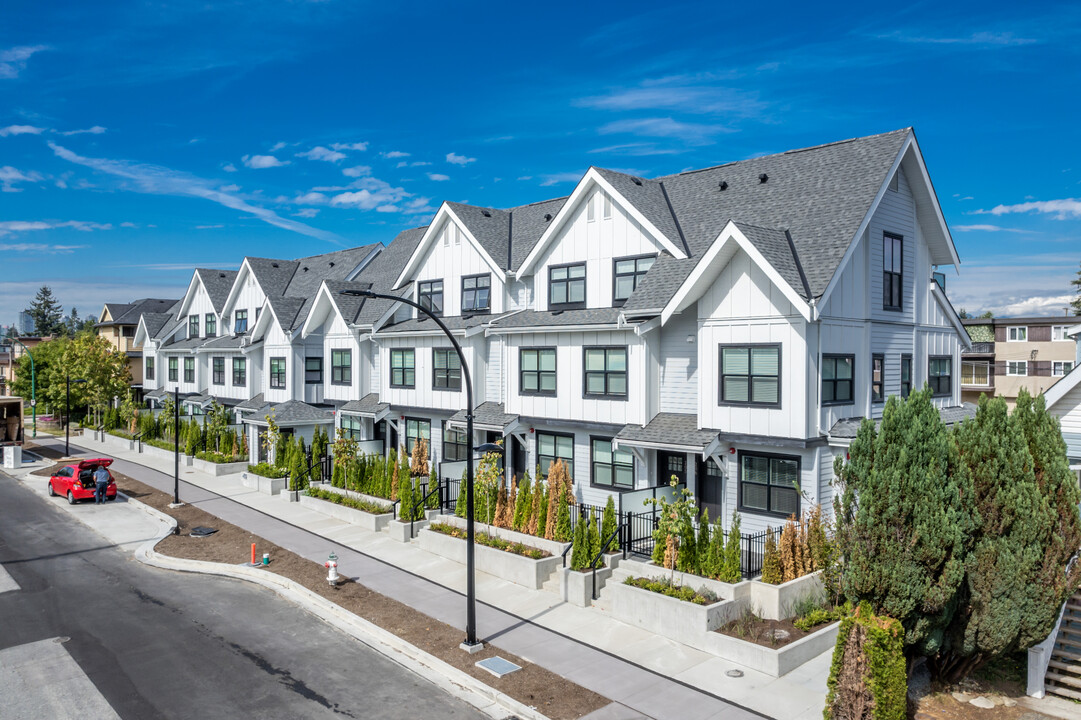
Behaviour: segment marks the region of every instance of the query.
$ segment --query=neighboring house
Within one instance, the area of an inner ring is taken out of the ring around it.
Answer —
[[[17,377],[18,360],[27,353],[28,348],[32,354],[34,348],[41,343],[52,340],[52,336],[38,336],[20,335],[16,338],[8,338],[3,346],[0,346],[0,396],[14,394],[11,387]]]
[[[1077,319],[1066,316],[999,318],[989,319],[964,319],[963,323],[973,340],[973,347],[962,356],[962,400],[975,403],[982,394],[1004,397],[1012,408],[1021,387],[1033,395],[1037,395],[1051,387],[1072,370],[1077,361],[1075,344],[1067,335],[1068,329]]]
[[[1081,483],[1081,366],[1081,323],[1069,327],[1065,334],[1074,342],[1075,362],[1072,370],[1044,393],[1047,410],[1059,419],[1062,434],[1067,446],[1067,454],[1070,464],[1070,468],[1076,472]]]
[[[127,304],[106,303],[100,315],[100,320],[95,326],[97,334],[107,340],[113,348],[127,355],[132,388],[135,392],[135,400],[141,400],[144,392],[143,385],[143,355],[141,346],[136,344],[135,337],[140,317],[145,313],[158,313],[167,311],[178,301],[165,299],[140,299]]]

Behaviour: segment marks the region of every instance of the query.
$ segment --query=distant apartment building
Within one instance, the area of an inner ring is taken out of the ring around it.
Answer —
[[[18,317],[17,328],[19,335],[33,335],[35,331],[35,324],[33,319],[29,313],[25,311],[20,311]]]
[[[1034,396],[1044,392],[1072,370],[1076,361],[1075,343],[1067,332],[1076,322],[1076,318],[1065,316],[998,318],[965,319],[963,322],[973,342],[972,349],[962,354],[961,388],[963,401],[977,402],[981,394],[1004,397],[1012,408],[1021,388],[1025,388]]]

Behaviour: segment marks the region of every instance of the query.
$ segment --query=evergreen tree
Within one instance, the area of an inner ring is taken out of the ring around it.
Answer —
[[[609,494],[604,511],[601,528],[601,542],[604,542],[615,533],[617,528],[615,504],[612,496]],[[619,539],[617,536],[608,547],[611,551],[617,551],[621,548]]]
[[[722,526],[720,520],[711,528],[709,546],[705,553],[707,560],[706,559],[705,573],[707,577],[716,578],[720,578],[724,567],[725,534]]]
[[[46,285],[41,287],[27,311],[33,320],[35,334],[39,336],[61,336],[64,332],[63,311],[61,306],[53,294],[50,287]]]
[[[710,527],[708,509],[703,509],[702,513],[699,519],[697,543],[697,565],[695,573],[704,576],[708,576],[709,572],[709,561],[708,550],[710,543]]]
[[[540,537],[544,537],[547,524],[547,515],[549,503],[550,489],[550,485],[544,482],[543,479],[538,477],[536,484],[540,491],[539,494],[540,503],[537,509],[537,517],[536,532],[532,533]]]
[[[520,532],[525,532],[527,527],[532,504],[532,490],[528,471],[523,474],[522,479],[518,486],[515,511],[514,516],[513,529]]]
[[[467,474],[464,469],[458,487],[458,494],[455,507],[455,513],[456,517],[467,518]]]
[[[761,581],[765,583],[774,585],[781,584],[783,577],[783,572],[780,561],[775,535],[771,527],[767,527],[762,566]]]
[[[588,515],[588,525],[586,529],[586,538],[587,556],[585,560],[587,567],[591,564],[593,560],[601,551],[601,539],[598,531],[598,527],[593,508],[590,508]]]
[[[742,579],[741,564],[741,520],[738,512],[733,511],[733,519],[724,548],[722,568],[720,573],[720,580],[731,583],[737,583]]]
[[[429,475],[427,489],[428,495],[426,505],[427,509],[437,509],[440,507],[441,499],[440,483],[434,462]]]
[[[566,484],[561,484],[552,492],[558,492],[559,496],[557,503],[556,517],[556,521],[552,538],[559,542],[569,542],[572,538],[570,518],[570,499],[568,496],[568,490]]]
[[[584,569],[586,565],[585,557],[588,552],[585,524],[584,519],[580,517],[574,528],[572,544],[570,565],[572,570],[580,571]]]
[[[1074,288],[1075,297],[1070,304],[1075,316],[1081,316],[1081,270],[1078,270],[1075,278],[1069,282]]]
[[[414,514],[414,505],[416,502],[414,495],[414,485],[413,478],[407,473],[402,472],[399,476],[398,488],[399,512],[399,519],[404,522],[416,519],[420,519]],[[417,508],[417,513],[423,513],[422,508]]]
[[[696,573],[698,565],[697,540],[694,527],[690,513],[687,513],[687,517],[682,519],[679,525],[678,542],[677,569],[683,572]]]

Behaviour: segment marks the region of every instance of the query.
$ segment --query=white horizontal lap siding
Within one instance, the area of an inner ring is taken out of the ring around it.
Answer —
[[[465,406],[464,380],[460,391],[437,390],[433,388],[433,348],[454,350],[445,338],[423,337],[410,337],[406,338],[386,338],[382,340],[380,348],[380,400],[397,406],[419,407],[445,409],[457,411]],[[391,370],[390,353],[394,349],[413,349],[415,367],[414,388],[391,387],[390,382],[390,374]],[[462,347],[468,363],[472,366],[474,353],[471,344]]]
[[[929,376],[929,357],[934,356],[948,356],[952,358],[952,380],[951,384],[952,392],[949,397],[933,398],[934,405],[941,407],[955,406],[960,404],[960,381],[961,377],[960,354],[961,343],[956,332],[935,330],[920,329],[917,334],[918,338],[917,345],[923,348],[922,353],[914,361],[914,374],[916,378],[915,388],[922,388]]]
[[[915,203],[903,171],[898,168],[899,179],[897,191],[887,189],[868,226],[869,268],[871,295],[870,301],[871,317],[878,320],[912,322],[915,316],[913,305],[914,290],[917,286],[916,277],[916,259],[919,240],[917,236]],[[890,311],[883,309],[883,241],[884,231],[903,236],[902,312]]]
[[[798,449],[736,444],[737,453],[725,456],[725,488],[726,516],[724,520],[725,529],[730,527],[732,510],[738,509],[740,469],[738,460],[743,452],[785,456],[800,459],[800,488],[805,496],[800,499],[800,513],[811,507],[806,495],[810,495],[813,500],[820,481],[820,456],[817,448]],[[761,532],[769,528],[778,528],[784,524],[786,518],[743,510],[739,510],[741,521],[741,533],[748,534]]]
[[[839,420],[845,418],[866,416],[869,400],[869,373],[871,359],[867,325],[857,322],[826,319],[820,323],[820,346],[822,355],[854,355],[854,402],[850,404],[834,405],[821,405],[819,427],[822,434],[828,433],[831,427]],[[821,402],[821,365],[819,365],[817,376],[817,391]],[[914,369],[918,362],[914,357]]]
[[[570,263],[586,262],[586,301],[589,308],[611,307],[613,303],[613,258],[660,253],[662,245],[649,235],[642,226],[613,201],[611,219],[603,218],[604,193],[596,189],[586,195],[571,214],[541,258],[534,275],[534,289],[537,309],[546,309],[548,300],[548,266]],[[587,221],[586,201],[594,203],[594,222]]]
[[[643,341],[629,331],[606,331],[602,332],[567,332],[531,333],[505,336],[507,345],[506,361],[507,385],[506,412],[533,417],[556,418],[623,425],[629,423],[645,424],[646,387],[645,378],[647,353]],[[626,346],[628,350],[628,397],[624,399],[603,399],[584,396],[584,346]],[[519,350],[524,347],[556,347],[556,396],[520,395],[519,390]]]
[[[818,499],[826,519],[833,518],[835,511],[835,503],[840,498],[832,482],[834,477],[834,464],[838,456],[843,458],[845,451],[840,448],[821,447],[820,452],[819,489]]]
[[[492,313],[503,313],[505,301],[504,277],[494,272],[475,247],[466,239],[463,233],[456,244],[453,232],[454,224],[448,220],[444,224],[412,278],[415,290],[417,281],[443,280],[444,316],[461,316],[462,277],[471,275],[491,274],[490,302]],[[505,262],[506,258],[492,258],[498,263]]]
[[[884,361],[884,396],[900,395],[901,365],[901,355],[906,354],[911,355],[914,367],[916,360],[913,327],[874,323],[871,327],[871,354],[882,354]],[[885,404],[884,402],[872,403],[872,417],[880,417]],[[871,356],[866,359],[869,374],[871,370]],[[869,375],[868,384],[872,380]]]
[[[658,403],[660,412],[695,414],[698,408],[698,324],[695,309],[691,308],[675,316],[660,330]]]
[[[1051,408],[1050,413],[1059,418],[1062,433],[1081,434],[1081,385],[1077,385],[1069,391]]]

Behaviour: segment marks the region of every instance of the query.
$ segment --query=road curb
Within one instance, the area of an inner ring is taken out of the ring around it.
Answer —
[[[144,543],[133,554],[140,562],[165,569],[226,577],[248,581],[270,589],[373,649],[491,717],[501,719],[511,715],[527,720],[550,720],[539,711],[516,700],[370,622],[353,614],[292,580],[258,568],[171,557],[157,552],[154,548],[164,538],[175,533],[177,524],[174,518],[126,495],[127,502],[165,525],[160,535]]]

